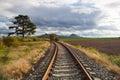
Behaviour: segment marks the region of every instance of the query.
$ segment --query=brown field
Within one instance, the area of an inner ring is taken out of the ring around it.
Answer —
[[[87,47],[91,47],[96,49],[101,52],[106,53],[110,55],[120,55],[120,40],[78,40],[74,41],[64,41],[66,42],[73,45],[80,45],[87,48]]]

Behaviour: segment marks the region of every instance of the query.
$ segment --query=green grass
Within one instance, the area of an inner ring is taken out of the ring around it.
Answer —
[[[1,50],[0,51],[0,56],[3,55],[7,55],[8,51],[7,49],[3,49]]]
[[[2,49],[4,50],[0,50],[0,65],[3,65],[8,64],[10,59],[9,59],[7,55],[8,55],[9,51],[8,49]]]
[[[7,65],[10,61],[18,59],[25,56],[26,55],[28,54],[26,53],[31,53],[29,52],[37,47],[37,45],[45,44],[44,43],[42,40],[43,39],[37,38],[33,38],[35,37],[31,38],[33,37],[29,38],[24,38],[27,40],[25,42],[21,41],[19,41],[19,45],[20,43],[19,47],[8,47],[2,44],[2,40],[0,40],[0,66],[2,66]],[[32,41],[28,41],[31,39],[35,39]],[[19,38],[21,37],[17,37],[15,38]],[[39,49],[39,46],[38,47]],[[21,49],[22,48],[24,49]]]
[[[120,41],[120,38],[115,37],[117,38],[75,38],[63,37],[65,38],[60,38],[61,41],[70,40],[118,40],[119,39]]]
[[[118,65],[120,68],[120,55],[118,56],[112,55],[108,55],[104,53],[102,53],[95,49],[89,49],[90,51],[98,55],[99,55],[104,58],[108,59],[110,61],[114,64]]]
[[[0,80],[7,80],[7,79],[0,77]]]
[[[117,55],[110,55],[100,52],[97,50],[93,48],[85,48],[87,50],[102,57],[103,58],[107,59],[108,60],[112,63],[118,65],[120,68],[120,55],[116,56]],[[79,45],[78,47],[80,48],[84,48],[85,47],[83,47]]]
[[[8,64],[10,61],[10,60],[7,56],[3,56],[5,57],[0,58],[0,66]]]
[[[119,66],[120,68],[120,56],[111,56],[109,59],[111,62]]]

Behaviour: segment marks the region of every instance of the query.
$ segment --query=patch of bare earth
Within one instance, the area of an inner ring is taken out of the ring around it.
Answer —
[[[96,49],[101,52],[106,53],[110,55],[120,55],[120,40],[79,40],[75,41],[64,41],[66,42],[73,45],[80,45],[86,48],[87,47],[91,47]]]

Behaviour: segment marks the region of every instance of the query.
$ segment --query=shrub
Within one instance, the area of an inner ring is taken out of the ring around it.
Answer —
[[[23,38],[23,42],[29,42],[33,41],[32,38],[28,37],[24,37],[26,38]]]
[[[23,41],[23,37],[19,36],[18,38],[18,36],[16,37],[18,41],[22,42]]]
[[[33,37],[33,41],[39,41],[40,39],[41,38]]]
[[[57,35],[55,34],[50,34],[49,36],[51,41],[58,41],[59,40]]]
[[[1,50],[5,48],[3,44],[2,45],[2,40],[0,40],[0,48]]]
[[[3,44],[9,47],[12,47],[10,46],[15,47],[19,46],[19,42],[17,38],[15,37],[3,37]]]

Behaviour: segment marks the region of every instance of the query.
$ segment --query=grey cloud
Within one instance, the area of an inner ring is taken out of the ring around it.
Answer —
[[[103,31],[101,30],[117,30],[116,28],[109,26],[99,26],[97,25],[100,19],[104,18],[106,16],[101,16],[101,12],[100,9],[95,9],[90,13],[82,13],[72,12],[72,8],[68,6],[64,7],[48,7],[44,6],[34,7],[33,6],[29,8],[29,5],[25,5],[28,7],[23,6],[19,4],[18,6],[17,4],[13,7],[8,9],[8,11],[13,13],[17,14],[16,17],[18,14],[29,15],[32,21],[37,25],[37,30],[38,28],[36,35],[45,33],[49,32],[47,33],[56,33],[61,34],[65,33],[68,34],[72,33],[76,33],[81,36],[81,35],[84,36],[97,36],[102,35],[102,36],[105,34],[101,34],[97,32],[92,32],[93,29],[95,29],[99,31],[99,30]],[[4,33],[5,34],[9,31],[6,29],[2,29],[0,28],[1,33],[0,34]],[[87,5],[86,3],[86,8],[88,7],[92,9],[95,8],[91,5]],[[79,4],[79,6],[85,6],[81,4],[83,3]],[[91,32],[87,32],[87,30],[91,30]],[[1,19],[4,21],[6,20]],[[76,6],[77,5],[73,6],[76,7]]]
[[[55,8],[51,9],[48,9],[52,11],[49,12],[48,10],[39,12],[39,14],[42,14],[42,16],[40,15],[41,16],[37,19],[38,16],[33,16],[33,22],[34,20],[36,24],[40,26],[45,26],[60,27],[69,27],[67,28],[74,26],[81,26],[82,29],[87,29],[87,28],[89,29],[95,26],[96,26],[96,21],[95,23],[96,19],[96,16],[100,13],[96,12],[91,14],[81,14],[70,12],[72,11],[68,8],[53,9]],[[44,10],[46,9],[45,7]],[[44,13],[46,14],[43,14]]]
[[[100,26],[95,28],[98,30],[108,30],[119,31],[118,29],[112,26]]]
[[[8,21],[8,18],[4,16],[0,16],[0,22],[4,22]]]
[[[0,34],[8,34],[8,29],[0,28]]]
[[[115,8],[119,6],[120,6],[120,1],[116,2],[106,5],[109,7]]]
[[[18,14],[26,14],[30,16],[32,20],[36,25],[40,27],[44,26],[53,27],[65,27],[69,28],[75,26],[81,26],[78,28],[82,30],[89,29],[93,29],[96,25],[96,20],[97,16],[101,13],[98,11],[93,12],[90,14],[81,14],[72,12],[72,8],[68,7],[61,7],[57,8],[55,7],[51,8],[45,7],[34,7],[32,8],[24,11],[24,8],[23,10],[19,8],[20,9],[14,8],[13,8],[9,10]]]

